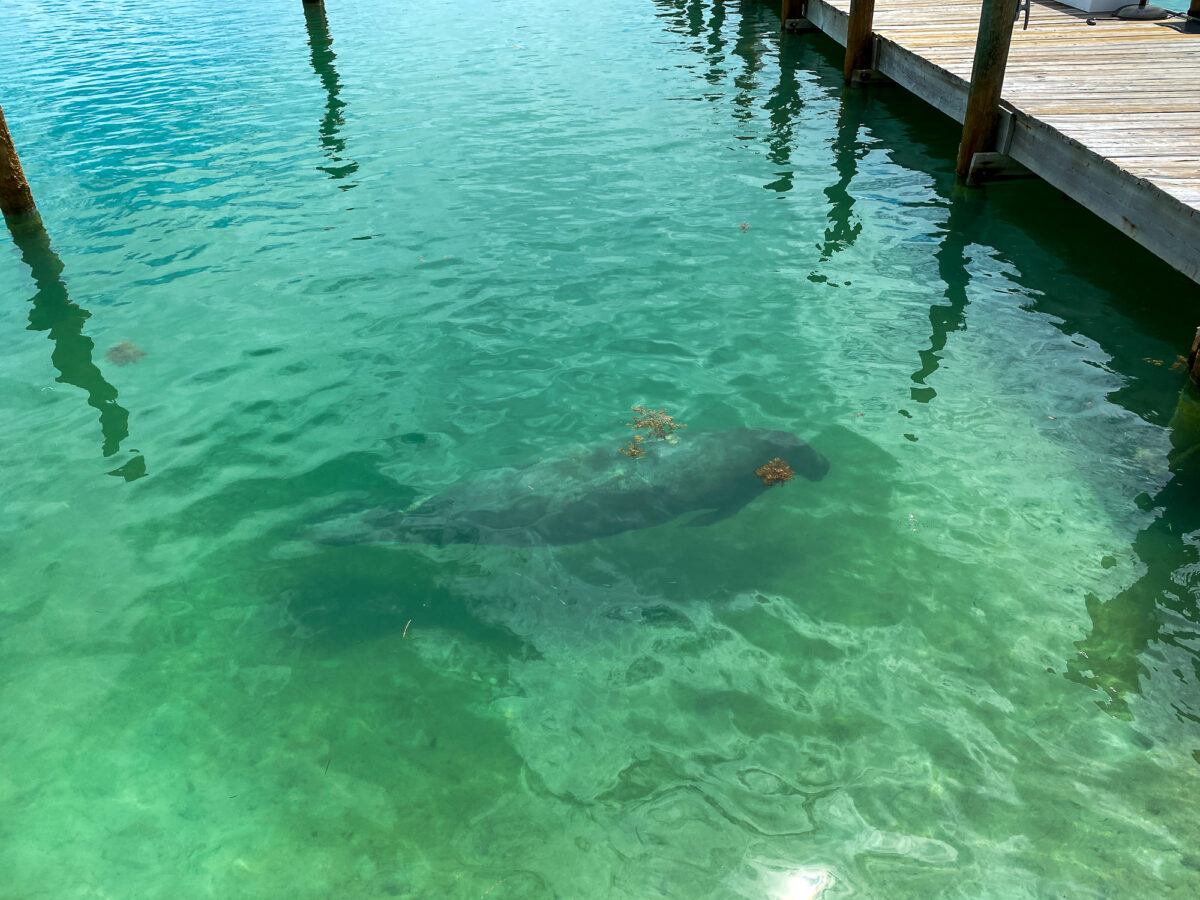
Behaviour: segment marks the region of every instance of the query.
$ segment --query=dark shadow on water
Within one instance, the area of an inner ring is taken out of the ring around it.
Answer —
[[[1126,697],[1139,691],[1141,677],[1150,674],[1139,657],[1156,642],[1191,650],[1179,642],[1163,615],[1167,611],[1185,619],[1191,627],[1181,637],[1191,639],[1200,620],[1195,591],[1200,588],[1199,555],[1195,533],[1199,523],[1196,510],[1200,509],[1200,395],[1190,385],[1181,392],[1171,425],[1170,482],[1151,500],[1142,497],[1144,504],[1158,509],[1159,516],[1135,538],[1132,549],[1147,571],[1130,586],[1105,602],[1089,594],[1086,608],[1093,624],[1087,636],[1076,643],[1079,653],[1067,662],[1067,678],[1107,694],[1100,705],[1114,715],[1126,718],[1131,715]],[[1192,704],[1193,711],[1200,712],[1200,703]]]
[[[93,359],[94,343],[84,332],[84,325],[92,313],[71,301],[67,286],[62,277],[65,265],[52,246],[50,238],[37,214],[23,219],[8,221],[12,237],[35,283],[36,291],[31,300],[28,330],[44,332],[53,344],[51,360],[59,375],[56,381],[79,388],[87,394],[87,404],[98,411],[102,435],[102,451],[105,458],[115,455],[128,435],[129,412],[118,403],[118,390],[107,381]],[[110,473],[131,482],[146,474],[144,458],[138,455]]]
[[[330,649],[396,635],[410,622],[415,629],[442,629],[474,639],[506,655],[528,656],[529,650],[515,637],[478,616],[471,598],[448,586],[448,580],[462,574],[462,565],[410,546],[354,544],[332,547],[313,542],[309,526],[331,515],[382,505],[404,508],[416,498],[411,489],[384,474],[385,458],[368,452],[353,451],[290,475],[267,474],[230,482],[179,508],[171,509],[125,534],[124,538],[146,555],[171,544],[211,546],[212,550],[195,564],[218,579],[229,579],[237,586],[221,593],[255,598],[257,615],[275,617],[277,629],[292,629],[297,640]],[[264,471],[264,461],[247,448],[255,442],[245,432],[288,409],[283,402],[254,414],[240,409],[230,420],[211,423],[215,431],[227,433],[240,426],[240,439],[229,439],[230,457],[171,468],[156,479],[151,489],[161,499],[189,495],[189,486],[211,478],[213,468],[239,464],[248,470]],[[242,523],[257,520],[265,523],[246,539],[223,540]],[[300,522],[296,510],[320,506]]]
[[[341,82],[334,64],[336,60],[324,5],[305,3],[303,6],[313,69],[319,77],[327,95],[326,111],[319,128],[320,142],[329,160],[329,165],[317,167],[335,180],[345,179],[359,171],[358,163],[345,156],[346,142],[341,136],[344,120],[345,102],[340,99]],[[356,186],[356,181],[338,185],[343,190],[348,190]]]
[[[769,188],[788,191],[794,176],[787,170],[804,101],[819,96],[842,98],[832,144],[837,179],[826,186],[828,228],[820,250],[823,261],[854,243],[861,227],[854,214],[853,180],[865,154],[866,136],[902,169],[929,174],[935,203],[947,211],[935,257],[943,285],[941,301],[929,307],[930,339],[926,348],[916,350],[920,363],[912,375],[911,397],[925,403],[937,396],[932,383],[952,336],[967,326],[969,276],[967,253],[974,244],[1012,268],[1009,276],[1029,299],[1025,309],[1048,317],[1066,336],[1085,336],[1107,356],[1105,367],[1120,377],[1121,384],[1106,400],[1172,432],[1171,480],[1154,498],[1141,498],[1143,507],[1157,506],[1159,517],[1138,535],[1131,548],[1147,571],[1134,585],[1105,602],[1094,598],[1087,604],[1094,625],[1067,666],[1069,678],[1106,692],[1105,708],[1116,715],[1128,715],[1126,697],[1139,691],[1139,678],[1148,672],[1140,656],[1158,644],[1175,644],[1166,615],[1200,621],[1193,585],[1199,556],[1194,539],[1200,528],[1200,459],[1191,450],[1198,444],[1194,396],[1190,387],[1177,402],[1183,378],[1169,367],[1177,354],[1186,353],[1200,311],[1200,288],[1039,179],[999,183],[966,193],[955,187],[953,166],[960,126],[903,90],[888,86],[845,91],[840,75],[842,49],[821,34],[782,35],[752,28],[758,13],[739,3],[738,44],[733,52],[747,63],[738,81],[737,106],[743,120],[753,107],[761,52],[750,45],[757,39],[780,44],[780,81],[769,102],[771,127],[767,157],[784,170]],[[810,76],[801,86],[796,72]]]
[[[289,617],[302,627],[316,645],[335,648],[405,633],[406,629],[426,632],[435,629],[462,636],[508,658],[534,659],[538,654],[533,647],[477,610],[473,599],[455,588],[450,579],[460,574],[462,568],[436,556],[427,556],[400,546],[356,545],[329,549],[273,567],[266,578],[259,577],[258,591],[286,602]]]

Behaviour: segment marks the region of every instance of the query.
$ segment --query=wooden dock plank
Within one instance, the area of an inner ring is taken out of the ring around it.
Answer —
[[[1015,30],[1002,99],[1013,112],[1009,155],[1193,279],[1200,282],[1200,98],[1194,88],[1200,76],[1200,35],[1186,34],[1168,23],[1125,21],[1099,16],[1088,26],[1089,15],[1050,0],[1032,6],[1029,30]],[[960,122],[963,118],[982,0],[877,0],[875,7],[876,65],[886,76]],[[808,0],[808,17],[819,29],[844,44],[850,0]]]

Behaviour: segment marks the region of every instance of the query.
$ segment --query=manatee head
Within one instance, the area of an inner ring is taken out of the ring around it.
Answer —
[[[761,449],[763,457],[761,462],[765,463],[774,458],[780,458],[787,462],[796,473],[812,481],[819,481],[825,477],[830,467],[828,460],[797,436],[787,431],[762,429],[755,431],[755,450]]]

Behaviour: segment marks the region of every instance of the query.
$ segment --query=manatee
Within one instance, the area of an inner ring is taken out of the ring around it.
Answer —
[[[661,525],[691,513],[699,513],[686,524],[703,527],[732,516],[768,489],[754,471],[774,459],[784,459],[796,473],[816,482],[828,474],[829,462],[801,439],[786,431],[742,428],[724,431],[684,433],[677,442],[646,441],[644,455],[631,459],[610,446],[539,461],[525,467],[497,469],[461,482],[407,510],[373,509],[349,522],[334,523],[316,536],[323,543],[377,543],[565,545]]]

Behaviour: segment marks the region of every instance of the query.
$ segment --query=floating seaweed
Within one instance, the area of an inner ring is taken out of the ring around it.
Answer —
[[[674,418],[663,409],[654,410],[640,406],[634,406],[635,419],[628,425],[636,431],[646,432],[653,440],[669,440],[673,432],[686,426],[685,424],[675,422]]]
[[[634,440],[619,450],[620,453],[631,458],[638,458],[645,455],[645,450],[640,446],[641,436],[636,436]]]
[[[115,365],[122,366],[140,361],[146,355],[144,351],[130,340],[124,340],[108,349],[106,353],[106,359]]]
[[[677,440],[673,432],[687,426],[677,422],[663,409],[656,410],[641,406],[636,406],[632,408],[635,415],[633,420],[626,424],[640,434],[635,433],[631,441],[618,451],[629,458],[638,458],[645,455],[644,442],[648,439],[666,441],[674,444]]]
[[[791,466],[781,458],[776,457],[754,471],[754,474],[760,478],[766,486],[770,486],[783,483],[793,478],[795,473]]]

